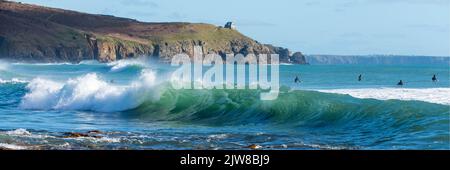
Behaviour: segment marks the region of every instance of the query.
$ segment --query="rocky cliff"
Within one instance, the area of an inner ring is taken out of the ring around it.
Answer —
[[[202,46],[203,53],[216,53],[223,56],[228,53],[259,54],[270,54],[275,53],[280,55],[280,62],[305,64],[305,57],[300,53],[291,54],[288,49],[262,44],[243,35],[236,30],[216,26],[208,24],[180,23],[153,23],[141,22],[134,20],[104,15],[93,15],[72,11],[6,1],[0,1],[0,58],[25,61],[56,62],[66,61],[75,62],[92,59],[104,62],[140,56],[154,57],[163,62],[168,62],[174,54],[183,52],[192,56],[194,45]]]

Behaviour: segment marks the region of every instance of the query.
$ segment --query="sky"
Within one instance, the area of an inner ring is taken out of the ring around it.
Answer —
[[[184,22],[207,23],[218,25],[223,25],[228,21],[233,21],[240,32],[260,42],[288,48],[292,51],[300,51],[306,54],[364,55],[376,54],[397,55],[417,55],[450,56],[450,0],[18,0],[22,2],[97,14],[104,14],[136,19],[147,22]]]

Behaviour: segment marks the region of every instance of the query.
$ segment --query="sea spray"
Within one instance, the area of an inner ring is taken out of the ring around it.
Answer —
[[[32,80],[26,87],[29,91],[23,98],[20,107],[24,109],[38,109],[49,110],[53,109],[68,110],[84,110],[104,112],[110,112],[121,111],[134,108],[140,105],[145,100],[154,99],[158,99],[160,91],[156,88],[152,88],[156,84],[155,80],[156,76],[155,72],[148,70],[142,70],[141,74],[137,80],[132,82],[128,85],[122,86],[107,82],[103,80],[95,73],[90,73],[67,81],[63,83],[37,78]]]
[[[208,54],[203,57],[202,47],[198,46],[194,46],[194,55],[189,57],[186,53],[181,53],[173,56],[171,60],[171,66],[178,67],[172,74],[171,79],[172,87],[175,89],[225,89],[237,89],[241,90],[248,89],[259,89],[268,90],[268,92],[260,92],[260,100],[274,100],[278,98],[280,85],[279,80],[279,58],[278,54],[270,54],[270,63],[268,58],[269,54],[260,54],[257,56],[254,54],[248,54],[245,56],[242,54],[226,54],[226,60],[224,61],[221,55],[215,54]],[[204,72],[203,68],[204,66],[208,67],[213,66]],[[272,66],[268,66],[269,62]],[[246,84],[250,84],[247,88]],[[248,77],[246,75],[248,70]],[[246,83],[246,76],[248,80]]]
[[[111,67],[110,72],[119,72],[124,70],[129,67],[135,67],[144,68],[148,68],[148,64],[146,63],[150,62],[146,59],[142,58],[135,58],[137,59],[120,60],[109,63],[107,65]]]

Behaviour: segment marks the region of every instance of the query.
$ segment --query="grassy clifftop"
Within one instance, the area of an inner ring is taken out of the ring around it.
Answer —
[[[106,62],[126,58],[141,56],[150,56],[157,57],[163,61],[169,61],[172,55],[183,52],[192,55],[194,45],[201,45],[204,53],[216,53],[220,54],[233,53],[256,53],[278,53],[282,62],[291,62],[300,63],[304,61],[303,55],[290,56],[290,52],[286,49],[258,43],[235,30],[215,26],[210,24],[196,23],[150,23],[105,15],[96,15],[34,5],[4,1],[0,1],[0,58],[31,61],[66,61],[75,62],[87,59],[93,59]]]

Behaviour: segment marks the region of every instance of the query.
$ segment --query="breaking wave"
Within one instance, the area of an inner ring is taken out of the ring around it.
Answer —
[[[95,73],[90,73],[80,77],[63,82],[59,82],[38,78],[34,79],[27,84],[26,88],[29,92],[23,97],[21,102],[20,107],[24,109],[39,109],[48,110],[52,109],[67,110],[84,110],[104,112],[110,112],[121,111],[134,108],[138,106],[146,100],[157,98],[159,89],[153,88],[156,83],[155,81],[156,73],[150,70],[142,70],[140,77],[136,80],[127,85],[115,85],[103,80]]]
[[[107,65],[111,67],[110,71],[113,72],[119,72],[125,70],[129,68],[136,68],[138,69],[143,68],[147,68],[147,61],[143,59],[130,59],[126,60],[120,60],[109,63]]]
[[[91,73],[63,82],[36,78],[29,82],[26,87],[27,92],[22,98],[20,105],[21,109],[52,110],[75,110],[105,112],[125,112],[133,116],[156,121],[176,121],[212,125],[230,125],[254,123],[259,124],[274,124],[299,126],[306,125],[319,126],[333,124],[345,124],[350,121],[357,121],[378,120],[365,124],[378,123],[383,126],[387,123],[382,119],[391,120],[393,116],[399,119],[393,122],[407,121],[412,116],[440,117],[447,118],[444,123],[448,121],[449,110],[447,104],[448,96],[430,96],[424,94],[435,93],[448,94],[448,88],[430,89],[396,89],[344,90],[340,91],[336,90],[307,91],[303,90],[292,90],[283,86],[277,100],[265,101],[260,100],[261,90],[228,90],[224,89],[204,90],[174,90],[167,81],[157,82],[156,72],[144,68],[137,79],[126,85],[115,84],[104,80],[97,74]],[[374,98],[383,100],[365,99],[360,98]],[[403,94],[396,97],[396,93]],[[382,101],[389,99],[395,100]]]

